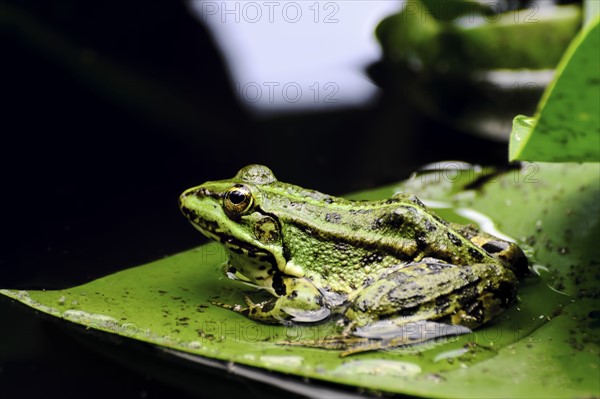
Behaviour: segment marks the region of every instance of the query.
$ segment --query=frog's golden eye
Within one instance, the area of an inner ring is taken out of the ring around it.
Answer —
[[[243,185],[235,185],[227,191],[224,197],[224,209],[229,217],[234,218],[241,216],[246,213],[252,208],[253,202],[253,198],[252,193],[248,187]]]

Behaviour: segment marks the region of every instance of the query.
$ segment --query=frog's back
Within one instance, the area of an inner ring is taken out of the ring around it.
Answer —
[[[263,200],[265,211],[275,213],[289,239],[288,243],[297,242],[293,239],[302,236],[304,240],[310,240],[316,251],[328,243],[333,243],[361,250],[360,252],[372,253],[375,259],[381,254],[393,257],[397,263],[401,262],[406,263],[426,257],[434,257],[447,262],[457,264],[477,263],[485,260],[488,255],[485,251],[473,245],[468,239],[452,229],[447,223],[428,210],[414,195],[399,194],[387,200],[371,201],[352,201],[289,185],[271,185],[265,192]]]

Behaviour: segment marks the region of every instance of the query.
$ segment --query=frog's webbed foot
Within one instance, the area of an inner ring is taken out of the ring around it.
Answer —
[[[370,340],[366,338],[357,337],[341,335],[335,335],[320,339],[310,340],[294,341],[280,342],[277,344],[288,346],[299,346],[323,349],[338,350],[344,351],[339,355],[344,357],[346,352],[358,346],[362,346]]]
[[[472,331],[466,327],[423,320],[407,323],[400,320],[389,319],[378,321],[365,326],[356,328],[352,336],[344,334],[331,336],[322,339],[291,342],[283,345],[301,346],[326,349],[341,350],[340,357],[371,351],[389,349],[402,346],[412,345],[443,337],[464,334]]]

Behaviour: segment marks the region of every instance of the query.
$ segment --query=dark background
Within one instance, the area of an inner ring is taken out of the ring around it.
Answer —
[[[489,164],[505,162],[506,144],[487,141],[449,128],[419,115],[401,94],[385,94],[377,103],[365,108],[255,120],[234,100],[224,62],[206,30],[181,2],[141,3],[80,2],[63,0],[49,2],[0,1],[0,91],[3,101],[0,124],[0,287],[16,289],[60,289],[197,246],[204,241],[179,213],[176,199],[182,190],[210,179],[228,178],[247,163],[266,163],[281,180],[337,194],[403,179],[421,164],[449,158]],[[0,300],[0,391],[3,397],[43,395],[51,397],[214,397],[225,392],[249,397],[278,393],[274,390],[213,371],[174,362],[154,355],[151,348],[83,333],[75,328],[63,327],[2,296]],[[174,378],[165,378],[166,370],[180,378],[198,382],[184,388]]]

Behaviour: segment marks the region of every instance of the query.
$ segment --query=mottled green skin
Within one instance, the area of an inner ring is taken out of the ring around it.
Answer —
[[[247,299],[247,308],[237,306],[232,309],[254,319],[270,323],[317,322],[337,313],[352,327],[367,325],[381,319],[408,321],[431,320],[474,328],[489,320],[507,308],[516,296],[517,276],[527,273],[527,260],[516,245],[481,232],[471,226],[451,225],[434,215],[414,195],[398,194],[385,201],[351,201],[277,181],[270,170],[263,166],[251,165],[244,168],[232,179],[211,182],[186,190],[180,197],[181,210],[203,234],[222,243],[229,252],[230,271],[252,283],[270,291],[274,297],[270,300],[256,304]],[[246,210],[228,210],[226,194],[233,187],[234,202],[244,198],[252,203]]]

